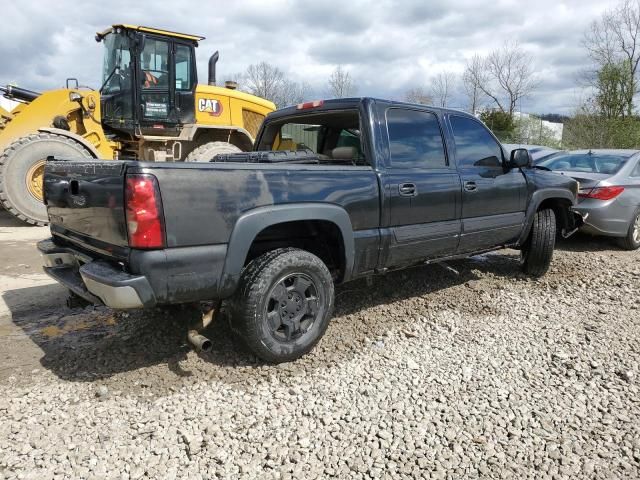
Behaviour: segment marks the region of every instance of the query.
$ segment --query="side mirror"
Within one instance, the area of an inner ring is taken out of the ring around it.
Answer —
[[[522,168],[531,166],[532,162],[530,155],[528,150],[524,148],[516,148],[511,153],[509,165],[510,168]]]

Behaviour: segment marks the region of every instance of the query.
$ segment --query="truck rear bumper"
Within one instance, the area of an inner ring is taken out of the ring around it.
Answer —
[[[221,299],[221,294],[228,296],[220,286],[227,250],[227,244],[171,248],[160,250],[129,250],[126,271],[117,260],[108,261],[84,248],[75,248],[71,240],[55,237],[37,243],[44,260],[44,269],[46,273],[78,295],[93,303],[104,304],[110,307],[120,309],[145,308],[163,305]],[[234,285],[225,285],[228,291],[233,292]]]
[[[49,239],[38,242],[38,248],[43,257],[44,272],[79,296],[92,303],[103,304],[114,309],[129,309],[149,307],[155,306],[157,302],[153,291],[146,277],[141,275],[131,275],[106,262],[99,260],[94,260],[73,249],[58,246]]]

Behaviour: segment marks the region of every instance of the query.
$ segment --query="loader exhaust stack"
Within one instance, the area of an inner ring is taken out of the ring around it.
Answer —
[[[216,85],[216,65],[219,58],[219,51],[215,51],[211,56],[209,60],[208,67],[208,85]]]

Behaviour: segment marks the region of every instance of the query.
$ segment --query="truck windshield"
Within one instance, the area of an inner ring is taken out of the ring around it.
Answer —
[[[132,72],[131,57],[128,40],[126,36],[120,34],[110,33],[105,37],[104,42],[105,47],[104,56],[102,81],[103,83],[102,92],[105,94],[112,94],[125,91],[130,91],[132,87]]]
[[[359,123],[359,113],[355,112],[329,112],[316,115],[306,115],[271,124],[267,126],[258,146],[259,150],[310,150],[328,160],[352,160],[356,164],[366,164],[361,141],[361,133]]]

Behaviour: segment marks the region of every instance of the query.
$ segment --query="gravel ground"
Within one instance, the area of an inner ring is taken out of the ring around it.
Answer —
[[[417,268],[377,278],[371,286],[359,281],[339,288],[335,316],[324,339],[310,355],[294,363],[276,366],[262,364],[236,348],[223,321],[208,330],[215,346],[211,354],[196,355],[183,341],[186,312],[115,313],[107,309],[70,310],[62,307],[62,291],[52,284],[16,289],[9,286],[1,293],[9,311],[0,325],[0,479],[27,478],[356,478],[640,478],[640,399],[638,395],[640,359],[640,253],[623,252],[608,242],[579,237],[559,246],[550,274],[536,282],[518,274],[518,253],[510,251],[448,264]]]

